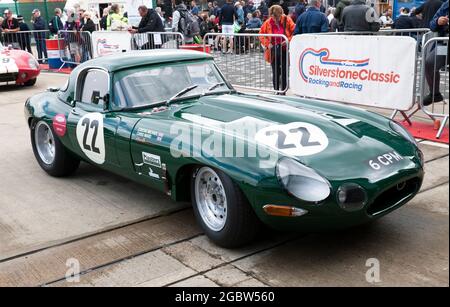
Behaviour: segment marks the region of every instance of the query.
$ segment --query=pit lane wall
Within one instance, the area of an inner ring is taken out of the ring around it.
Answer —
[[[407,36],[325,35],[298,35],[293,38],[290,44],[290,88],[294,94],[301,96],[353,104],[404,111],[410,110],[414,103],[415,90],[416,40]]]

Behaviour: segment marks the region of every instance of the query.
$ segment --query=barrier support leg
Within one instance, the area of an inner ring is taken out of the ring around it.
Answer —
[[[395,110],[394,111],[390,117],[393,121],[394,119],[399,112],[403,117],[406,122],[411,126],[412,124],[410,117],[420,109],[418,109],[415,111],[410,115],[406,114],[406,112],[405,111]]]
[[[448,114],[447,117],[446,115],[442,121],[441,125],[436,136],[436,137],[438,140],[441,136],[448,120],[449,118]]]

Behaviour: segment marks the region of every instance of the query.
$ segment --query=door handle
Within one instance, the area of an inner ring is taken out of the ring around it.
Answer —
[[[74,107],[71,111],[71,113],[75,115],[79,115],[79,114]]]

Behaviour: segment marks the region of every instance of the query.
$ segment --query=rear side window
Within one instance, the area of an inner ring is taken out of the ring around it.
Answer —
[[[104,71],[96,69],[92,70],[88,71],[84,78],[83,82],[83,86],[81,88],[81,96],[80,101],[84,103],[96,103],[94,97],[104,97],[109,91],[109,75]],[[102,100],[100,100],[99,104],[102,104]]]

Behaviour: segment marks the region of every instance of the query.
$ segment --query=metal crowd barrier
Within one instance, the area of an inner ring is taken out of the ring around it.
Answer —
[[[203,50],[206,52],[210,51],[213,56],[216,63],[227,79],[231,81],[233,85],[246,89],[279,93],[284,93],[288,90],[289,70],[289,40],[285,35],[271,34],[266,34],[236,33],[232,34],[214,33],[207,33],[203,39]],[[278,42],[281,47],[272,47],[271,63],[266,62],[264,55],[265,47],[269,42],[276,46]]]
[[[37,60],[42,63],[47,61],[47,55],[46,40],[49,36],[49,30],[37,30],[35,31],[22,31],[11,33],[0,32],[0,42],[6,46],[11,45],[13,49],[20,49],[28,52],[34,55]]]
[[[439,128],[435,138],[440,138],[449,118],[448,102],[449,100],[449,37],[436,37],[428,40],[423,46],[423,59],[420,72],[420,80],[419,105],[420,109],[434,121]],[[431,105],[427,106],[424,105],[424,99],[429,93],[433,97]],[[435,101],[435,97],[440,94],[443,96],[444,101]],[[442,122],[437,120],[442,117]],[[412,113],[407,116],[411,116],[414,114]]]
[[[139,50],[162,49],[179,49],[184,43],[184,37],[181,33],[177,32],[147,32],[145,33],[136,33],[132,35],[132,43],[131,41],[132,50]]]
[[[57,43],[58,49],[59,59],[62,63],[61,67],[67,64],[77,65],[93,58],[91,32],[79,31],[59,30],[57,38],[58,38]]]

